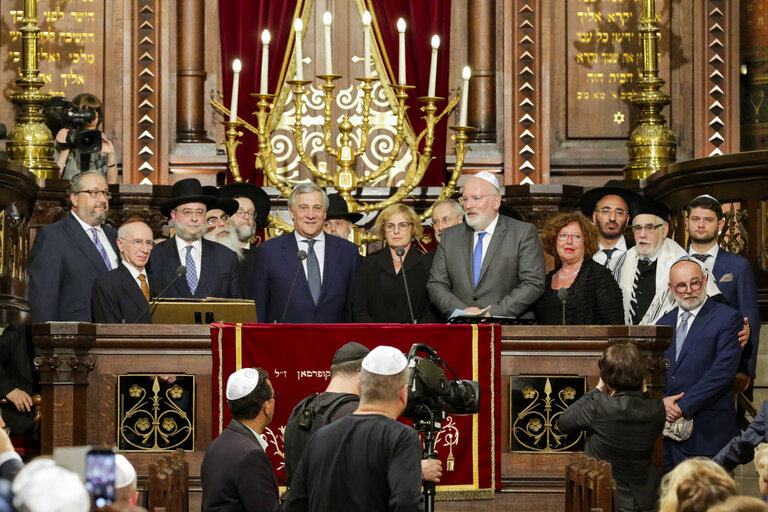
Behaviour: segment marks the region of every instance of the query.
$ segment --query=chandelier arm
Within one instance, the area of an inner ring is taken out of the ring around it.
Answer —
[[[231,111],[214,97],[214,92],[212,89],[210,104],[214,109],[216,111],[227,119]],[[237,122],[242,123],[243,127],[244,128],[253,133],[258,135],[258,129],[249,123],[238,116],[237,117]]]
[[[292,131],[296,145],[296,150],[302,164],[316,177],[325,180],[331,180],[331,176],[317,168],[305,151],[304,144],[304,128],[302,123],[304,86],[310,82],[300,81],[289,81],[294,87],[294,124]]]
[[[468,138],[467,132],[474,131],[474,128],[466,127],[457,127],[453,126],[450,128],[457,132],[451,136],[452,140],[457,143],[453,146],[456,153],[456,163],[450,178],[448,182],[443,184],[440,192],[438,196],[429,208],[420,215],[421,222],[431,217],[431,215],[434,205],[437,201],[448,199],[452,196],[456,188],[458,180],[462,173],[466,152],[472,148],[465,145]]]
[[[367,176],[359,177],[358,183],[362,184],[375,181],[379,178],[393,166],[396,158],[401,149],[404,138],[405,122],[405,114],[408,108],[405,102],[408,96],[405,91],[407,86],[397,86],[398,110],[395,141],[393,149],[388,158],[383,161],[375,171]]]

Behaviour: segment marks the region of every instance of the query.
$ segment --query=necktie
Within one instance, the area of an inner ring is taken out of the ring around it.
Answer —
[[[677,327],[675,335],[675,360],[677,361],[684,343],[689,328],[688,324],[691,314],[690,312],[686,311],[682,313],[682,319],[680,325]]]
[[[614,252],[618,250],[619,249],[613,248],[609,248],[611,249],[605,249],[601,250],[606,254],[606,259],[603,265],[604,267],[608,267],[610,261]]]
[[[93,241],[97,250],[101,256],[106,266],[107,270],[111,270],[112,268],[107,252],[105,248],[101,242],[98,236],[98,229],[94,227],[90,229],[92,236]]]
[[[318,303],[321,291],[321,277],[318,259],[314,250],[314,245],[317,241],[312,239],[302,240],[302,241],[308,244],[307,260],[307,278],[309,287],[315,304]]]
[[[144,274],[140,274],[139,273],[138,278],[140,282],[140,287],[143,294],[147,300],[148,302],[150,299],[150,295],[149,288],[147,282],[146,277]]]
[[[711,255],[706,253],[704,254],[699,254],[695,253],[690,256],[702,262],[703,263],[707,262],[706,261]]]
[[[478,233],[478,240],[474,250],[473,257],[473,266],[474,286],[476,287],[478,283],[480,276],[482,264],[483,254],[483,237],[487,234],[482,231]]]
[[[638,269],[642,271],[646,270],[650,267],[651,263],[651,260],[647,258],[642,258],[638,263]]]
[[[185,260],[185,266],[187,267],[186,278],[191,292],[194,296],[198,285],[198,280],[196,268],[193,257],[191,252],[193,248],[192,244],[186,247],[187,252]]]

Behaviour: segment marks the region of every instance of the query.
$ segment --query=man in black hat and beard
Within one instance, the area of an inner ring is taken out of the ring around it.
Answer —
[[[222,245],[203,238],[206,224],[206,211],[219,205],[219,199],[205,193],[198,179],[190,178],[174,183],[172,191],[172,198],[161,205],[161,212],[173,221],[175,235],[165,243],[158,245],[151,254],[149,264],[150,279],[159,291],[174,281],[163,296],[175,298],[204,298],[208,297],[231,298],[241,298],[237,257],[234,252]],[[177,278],[180,265],[186,267],[185,276]]]
[[[341,195],[337,194],[328,194],[329,206],[323,228],[324,232],[353,242],[350,236],[352,232],[354,224],[364,216],[358,213],[349,213],[347,204]]]

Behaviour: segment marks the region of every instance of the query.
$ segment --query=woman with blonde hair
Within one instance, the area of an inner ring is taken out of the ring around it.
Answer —
[[[758,445],[755,450],[755,459],[754,457],[755,466],[759,479],[759,485],[760,491],[763,496],[768,496],[768,443],[763,442]]]
[[[659,512],[705,512],[711,507],[724,501],[729,497],[737,495],[737,491],[733,480],[723,468],[713,461],[704,457],[693,457],[682,462],[663,477],[661,487],[661,495],[659,503]]]

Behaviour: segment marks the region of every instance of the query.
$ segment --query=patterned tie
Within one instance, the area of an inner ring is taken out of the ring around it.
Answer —
[[[606,260],[603,265],[604,267],[608,267],[610,261],[614,252],[618,250],[619,249],[613,248],[609,248],[611,249],[605,249],[601,250],[606,254]]]
[[[473,255],[473,265],[474,281],[474,285],[476,288],[480,277],[483,255],[483,237],[487,234],[482,231],[478,233],[478,239]]]
[[[140,287],[143,294],[147,300],[148,302],[150,299],[150,293],[145,274],[140,274],[139,273],[138,278],[140,282]]]
[[[196,268],[192,254],[193,245],[188,245],[186,248],[187,252],[185,260],[185,266],[187,267],[186,278],[191,292],[194,296],[198,285],[198,280]]]
[[[308,283],[313,300],[316,306],[319,300],[321,292],[321,277],[319,263],[314,249],[314,245],[317,240],[312,239],[302,240],[302,242],[308,243],[307,262],[307,277]]]
[[[688,322],[691,316],[691,312],[685,311],[682,315],[682,319],[680,325],[677,327],[675,335],[675,361],[677,362],[686,337],[688,332]]]
[[[111,270],[112,266],[110,262],[109,257],[105,248],[101,242],[98,236],[98,229],[94,227],[90,229],[92,235],[93,241],[97,250],[101,256],[106,266],[107,270]]]
[[[703,263],[707,262],[706,261],[711,255],[706,253],[704,254],[699,254],[695,253],[690,256],[702,262]]]

